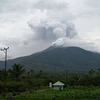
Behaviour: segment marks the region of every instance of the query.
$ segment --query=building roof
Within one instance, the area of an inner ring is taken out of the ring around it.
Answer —
[[[66,84],[61,83],[63,82],[58,81],[52,85],[55,86],[62,86]]]

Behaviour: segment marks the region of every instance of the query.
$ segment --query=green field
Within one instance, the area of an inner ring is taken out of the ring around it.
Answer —
[[[31,92],[33,93],[25,93],[14,96],[15,100],[52,100],[52,97],[55,96],[56,98],[56,100],[98,100],[96,99],[100,97],[100,87],[96,87],[92,86],[88,87],[82,86],[67,86],[63,91],[59,91],[47,88],[34,91]],[[5,100],[2,98],[2,96],[0,100]]]

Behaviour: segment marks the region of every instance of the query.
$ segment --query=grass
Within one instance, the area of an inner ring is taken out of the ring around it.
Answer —
[[[40,90],[36,91],[31,92],[33,93],[23,94],[17,95],[13,98],[15,98],[15,100],[52,100],[52,97],[55,96],[56,96],[57,100],[98,100],[96,99],[100,97],[100,87],[96,87],[92,86],[88,87],[82,86],[68,86],[62,91],[58,91],[51,89],[48,88],[43,90],[44,91],[38,91]],[[4,100],[2,97],[0,100]]]

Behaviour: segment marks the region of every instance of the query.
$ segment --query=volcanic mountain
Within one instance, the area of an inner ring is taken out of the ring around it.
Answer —
[[[29,70],[32,69],[38,71],[40,70],[48,72],[56,72],[63,71],[67,70],[71,72],[86,72],[92,69],[94,70],[98,70],[96,69],[100,68],[100,54],[98,53],[96,53],[89,51],[83,49],[78,47],[60,47],[52,46],[47,49],[43,51],[36,53],[33,54],[28,56],[16,58],[17,59],[8,60],[7,66],[7,70],[9,67],[10,69],[12,65],[16,63],[19,63],[25,67],[25,69]],[[4,67],[4,63],[2,60],[0,63],[0,68],[2,69]]]

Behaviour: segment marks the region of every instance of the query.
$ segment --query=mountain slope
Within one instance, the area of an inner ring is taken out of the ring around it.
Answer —
[[[48,48],[48,49],[38,53],[33,54],[29,56],[18,58],[13,60],[9,60],[8,63],[8,68],[14,64],[15,63],[19,63],[25,66],[25,68],[29,70],[30,69],[36,70],[51,71],[56,72],[54,71],[59,71],[68,70],[74,72],[78,72],[82,71],[83,72],[88,71],[92,69],[95,69],[93,70],[100,68],[99,65],[100,67],[100,54],[91,52],[77,47],[66,47],[60,48],[61,47],[57,48]],[[0,62],[0,68],[1,66],[2,62],[1,64]]]

